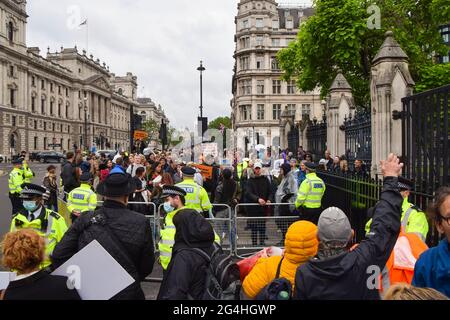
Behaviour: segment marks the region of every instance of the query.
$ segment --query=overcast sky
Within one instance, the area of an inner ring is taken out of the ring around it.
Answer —
[[[199,73],[196,69],[202,59],[207,70],[204,76],[204,114],[212,120],[218,116],[230,115],[231,86],[234,62],[233,58],[235,25],[234,21],[239,0],[172,0],[166,1],[142,0],[36,0],[28,2],[28,34],[27,45],[40,47],[42,55],[46,53],[49,45],[52,53],[62,47],[72,47],[76,44],[80,51],[86,47],[86,29],[75,27],[88,18],[89,32],[89,52],[110,66],[110,71],[118,75],[124,75],[130,71],[138,77],[139,95],[152,98],[155,102],[162,105],[175,128],[193,127],[199,112]]]

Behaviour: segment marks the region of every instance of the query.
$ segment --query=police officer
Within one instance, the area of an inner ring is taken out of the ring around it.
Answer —
[[[411,192],[414,188],[414,183],[410,180],[403,177],[398,177],[398,184],[400,192],[403,198],[401,222],[402,227],[405,233],[415,233],[425,242],[429,230],[429,226],[426,215],[420,208],[409,202],[409,197]],[[366,225],[366,233],[370,232],[370,227],[372,222],[371,218]]]
[[[22,169],[25,183],[31,183],[33,178],[35,175],[35,174],[31,169],[28,164],[25,158],[26,154],[26,152],[22,152],[21,156],[20,157],[23,161],[23,165]]]
[[[22,190],[22,185],[25,181],[24,175],[22,169],[23,159],[19,158],[11,162],[14,166],[13,170],[10,172],[9,177],[8,183],[9,189],[9,196],[12,206],[12,216],[18,212],[22,209],[22,201],[20,197],[20,194]]]
[[[319,217],[321,213],[321,201],[326,189],[325,184],[316,174],[317,165],[310,162],[305,162],[306,172],[306,179],[302,183],[298,191],[297,199],[295,204],[297,209],[300,209],[300,219],[309,221],[317,225]]]
[[[80,176],[80,180],[81,186],[71,191],[69,194],[67,202],[67,210],[71,213],[71,217],[72,223],[84,212],[93,211],[97,208],[97,196],[92,189],[92,183],[93,179],[91,174],[89,172],[85,172]]]
[[[10,228],[11,233],[19,229],[34,229],[39,235],[44,237],[46,241],[46,257],[41,265],[41,270],[51,265],[49,257],[55,248],[56,244],[60,242],[67,229],[66,221],[57,213],[44,207],[43,195],[47,192],[44,187],[32,184],[24,183],[20,196],[23,201],[23,208],[13,216]]]
[[[197,184],[194,180],[194,176],[196,172],[194,168],[187,166],[182,169],[183,177],[183,182],[176,185],[178,187],[182,189],[186,192],[185,200],[186,200],[185,204],[186,208],[193,209],[202,214],[207,218],[212,216],[212,206],[209,199],[208,195],[205,189]]]

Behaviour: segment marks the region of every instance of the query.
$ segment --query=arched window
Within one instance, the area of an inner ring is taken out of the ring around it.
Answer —
[[[14,41],[14,25],[12,21],[11,20],[8,24],[8,39],[11,43],[12,42]]]
[[[123,94],[123,90],[124,89],[120,88],[119,87],[118,92],[121,96]]]

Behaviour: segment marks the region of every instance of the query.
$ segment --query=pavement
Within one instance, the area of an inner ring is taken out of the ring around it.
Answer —
[[[12,210],[8,194],[8,173],[12,170],[13,166],[10,164],[1,163],[0,166],[0,240],[8,232],[11,220]],[[143,282],[142,287],[147,300],[155,300],[159,291],[160,283],[150,282]],[[46,168],[51,164],[30,163],[30,167],[36,175],[32,183],[41,184],[46,173]],[[154,272],[148,277],[149,281],[152,278],[162,278],[162,268],[155,262]],[[57,173],[59,176],[61,165],[57,163],[53,164],[57,167]],[[0,271],[2,268],[0,264]]]

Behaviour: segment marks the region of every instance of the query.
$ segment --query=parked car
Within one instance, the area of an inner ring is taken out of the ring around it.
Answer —
[[[66,160],[66,156],[63,154],[59,152],[51,151],[45,151],[37,154],[36,158],[40,163],[57,162],[64,163]]]
[[[97,157],[100,157],[100,154],[104,153],[105,154],[107,158],[112,159],[113,159],[113,158],[117,153],[117,151],[113,150],[100,150],[95,153]]]
[[[6,162],[7,161],[7,157],[4,155],[0,154],[0,163]]]

